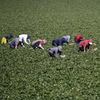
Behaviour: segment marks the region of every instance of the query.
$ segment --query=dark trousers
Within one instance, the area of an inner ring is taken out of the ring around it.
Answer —
[[[53,47],[54,46],[58,46],[58,45],[54,39],[52,42]]]
[[[78,48],[80,49],[77,51],[84,51],[84,47],[83,46]],[[90,47],[90,45],[88,44],[85,49],[87,51]]]

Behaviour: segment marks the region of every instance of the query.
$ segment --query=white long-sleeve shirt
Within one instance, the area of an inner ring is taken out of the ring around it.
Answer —
[[[28,35],[26,34],[22,34],[20,35],[19,36],[19,41],[22,42],[22,41],[27,44],[30,44],[30,38],[28,43],[28,40],[27,42]]]

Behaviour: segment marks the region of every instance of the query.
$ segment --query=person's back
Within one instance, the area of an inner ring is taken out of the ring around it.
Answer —
[[[91,44],[92,46],[92,39],[86,39],[88,40],[81,41],[79,44],[79,50],[84,51],[84,52],[87,51],[88,48],[89,50],[90,46]]]
[[[50,56],[53,57],[57,57],[61,55],[62,53],[62,47],[60,46],[56,47],[54,47],[49,49],[49,51],[48,51]]]
[[[10,47],[13,48],[17,48],[19,44],[19,38],[15,38],[10,44]]]
[[[53,46],[58,46],[62,44],[62,39],[60,38],[53,40],[52,43]]]
[[[85,46],[89,44],[92,44],[92,40],[90,39],[86,39],[88,40],[81,41],[79,45],[81,46]]]
[[[32,46],[35,50],[36,47],[37,49],[41,41],[40,39],[32,42]]]
[[[32,42],[32,46],[34,49],[36,48],[45,49],[43,47],[47,42],[47,40],[43,39],[39,39],[37,40]]]
[[[31,42],[30,41],[30,36],[27,34],[23,34],[19,35],[19,40],[22,46],[24,47],[24,43],[28,44],[28,46]]]
[[[59,48],[58,47],[55,47],[48,49],[52,51],[52,52],[56,52],[56,54],[59,50]]]
[[[28,35],[27,37],[27,34],[22,34],[20,35],[19,36],[19,41],[22,41],[23,39],[27,39]]]
[[[52,43],[53,46],[62,46],[67,43],[69,43],[70,39],[70,36],[68,35],[66,36],[64,36],[60,38],[53,40]]]

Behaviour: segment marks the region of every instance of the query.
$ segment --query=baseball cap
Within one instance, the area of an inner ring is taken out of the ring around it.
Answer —
[[[90,45],[94,44],[92,43],[92,39],[90,39],[89,42]]]

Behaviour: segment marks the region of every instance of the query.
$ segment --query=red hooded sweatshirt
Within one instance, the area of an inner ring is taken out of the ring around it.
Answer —
[[[80,41],[79,47],[87,47],[88,45],[92,45],[92,39],[88,39],[90,40],[85,40],[81,42]]]

